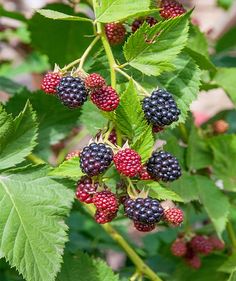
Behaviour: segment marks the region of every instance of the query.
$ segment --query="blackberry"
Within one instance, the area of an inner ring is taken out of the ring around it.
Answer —
[[[161,17],[165,18],[166,19],[173,18],[181,15],[185,13],[186,11],[183,6],[182,4],[177,1],[173,0],[162,0],[161,3],[160,7],[161,9],[160,13]]]
[[[229,128],[229,124],[225,121],[223,120],[219,120],[213,123],[213,130],[215,134],[222,134],[226,133]]]
[[[157,151],[152,153],[152,156],[148,159],[147,166],[147,171],[154,180],[161,180],[165,182],[177,180],[181,175],[181,169],[178,161],[174,156],[169,153],[164,151],[161,151],[157,152]]]
[[[177,107],[176,103],[173,97],[170,93],[163,89],[160,89],[153,91],[150,97],[145,97],[142,103],[142,107],[146,118],[148,122],[155,126],[159,128],[162,128],[166,126],[171,124],[179,119],[180,111]]]
[[[80,151],[78,150],[74,150],[76,151],[73,151],[67,154],[65,159],[68,160],[73,159],[71,158],[76,158],[77,156],[77,159],[80,155]]]
[[[140,27],[144,22],[145,21],[151,26],[155,25],[158,21],[153,17],[148,16],[146,19],[138,19],[134,20],[134,22],[132,24],[132,30],[133,34],[137,29],[141,28]]]
[[[80,166],[83,172],[90,176],[94,176],[104,172],[110,165],[113,159],[113,153],[112,149],[108,146],[102,143],[91,143],[91,144],[83,148],[82,152],[80,154]]]
[[[109,42],[112,45],[117,45],[123,43],[123,42],[125,38],[126,30],[123,24],[121,23],[109,23],[105,25],[105,32]]]
[[[183,256],[187,253],[187,246],[184,240],[182,239],[178,239],[176,240],[175,240],[171,246],[171,251],[174,256],[182,257]]]
[[[213,235],[208,238],[208,239],[210,243],[211,243],[214,250],[222,250],[226,247],[225,246],[224,242],[223,242],[216,236]]]
[[[96,222],[100,224],[104,224],[110,222],[117,216],[117,212],[111,213],[113,212],[109,212],[102,210],[96,210],[95,217]]]
[[[146,198],[138,198],[134,200],[130,199],[126,200],[125,204],[124,205],[126,215],[133,221],[137,221],[141,223],[150,225],[151,224],[158,223],[161,219],[163,215],[164,211],[164,210],[161,206],[158,200],[157,200],[150,197]]]
[[[201,235],[196,235],[191,239],[190,244],[193,250],[199,253],[207,255],[212,252],[213,248],[213,246],[209,240],[205,237]]]
[[[58,97],[64,105],[72,109],[72,108],[76,108],[84,104],[84,103],[87,99],[88,95],[88,92],[82,79],[78,77],[66,76],[60,80],[60,82],[57,87],[57,95]]]
[[[175,226],[179,226],[183,221],[183,211],[177,208],[169,208],[164,211],[164,220],[169,223]]]
[[[119,205],[118,199],[117,198],[115,194],[114,195],[111,191],[103,190],[105,191],[98,192],[94,195],[93,200],[94,205],[95,205],[98,210],[102,210],[113,213],[116,212],[117,212]]]
[[[41,86],[41,88],[45,93],[50,94],[56,94],[56,88],[60,81],[61,77],[60,73],[56,72],[48,72],[44,77]]]
[[[150,232],[155,229],[156,226],[155,223],[151,224],[145,224],[141,223],[138,221],[134,221],[134,226],[138,231],[143,232]]]
[[[105,79],[100,75],[96,73],[91,73],[93,74],[88,75],[85,80],[85,83],[86,87],[87,87],[91,89],[95,89],[103,87],[106,83]]]
[[[98,183],[93,183],[92,179],[86,176],[84,176],[79,180],[77,184],[76,195],[77,199],[82,202],[89,204],[89,203],[93,203],[93,197],[98,187]]]
[[[185,260],[187,264],[188,265],[194,269],[198,269],[200,268],[202,263],[201,264],[201,260],[199,256],[195,254],[196,255],[194,255],[190,257],[186,257]]]
[[[139,173],[139,178],[142,180],[150,180],[151,178],[152,177],[148,174],[147,169],[147,167],[146,166],[142,166],[142,168],[140,172]]]

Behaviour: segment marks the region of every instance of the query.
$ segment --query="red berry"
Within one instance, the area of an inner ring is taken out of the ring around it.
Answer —
[[[93,183],[92,179],[86,176],[84,176],[79,180],[77,184],[76,195],[77,199],[82,202],[89,204],[89,203],[93,203],[93,197],[98,187],[98,183]]]
[[[132,24],[132,32],[134,33],[143,23],[145,21],[151,26],[155,25],[158,21],[153,17],[149,17],[151,16],[147,17],[146,19],[138,19],[134,20],[134,22]]]
[[[85,84],[87,88],[94,89],[100,88],[104,86],[105,86],[106,82],[104,78],[100,75],[96,73],[91,73],[93,74],[88,75],[85,80]]]
[[[95,217],[96,222],[100,224],[104,224],[110,222],[116,217],[117,213],[118,212],[110,213],[109,212],[102,210],[96,210]]]
[[[197,235],[191,239],[190,244],[193,250],[202,254],[204,254],[206,255],[212,252],[213,248],[213,247],[210,241],[205,236]]]
[[[134,221],[134,226],[138,231],[143,232],[150,232],[155,229],[156,226],[155,223],[151,224],[144,224],[138,221]]]
[[[56,92],[56,88],[58,85],[60,81],[61,77],[59,73],[55,72],[48,72],[44,77],[41,85],[41,89],[46,93],[49,94],[55,94]]]
[[[191,256],[193,257],[187,258],[185,259],[186,263],[191,267],[195,269],[199,269],[201,266],[201,260],[199,256],[195,255]]]
[[[217,237],[213,235],[208,238],[209,241],[212,245],[214,250],[223,250],[225,248],[225,244]]]
[[[74,150],[76,151],[73,151],[67,154],[65,159],[68,160],[72,159],[73,158],[81,156],[80,155],[80,151],[78,150]]]
[[[175,226],[176,226],[180,225],[183,221],[183,211],[177,208],[169,208],[164,211],[164,220],[169,223]]]
[[[109,23],[105,25],[105,30],[107,38],[111,45],[116,45],[120,44],[124,41],[126,32],[126,30],[123,24],[119,23]]]
[[[173,18],[181,15],[185,13],[186,11],[183,6],[182,4],[177,1],[173,0],[162,0],[161,3],[160,7],[161,9],[160,13],[161,17],[165,18],[166,19]]]
[[[219,120],[213,123],[213,127],[214,133],[219,134],[223,134],[229,129],[229,125],[226,121],[222,120]]]
[[[142,166],[142,168],[140,172],[139,171],[139,176],[141,180],[150,180],[151,178],[152,177],[148,174],[146,166]]]
[[[139,173],[142,169],[141,157],[140,156],[137,152],[129,148],[128,148],[120,150],[114,157],[113,160],[117,170],[122,174],[128,177],[133,177],[139,174]]]
[[[92,92],[91,96],[90,96],[93,103],[100,109],[104,111],[112,111],[116,109],[118,107],[119,103],[119,97],[116,91],[110,86],[104,86],[104,87],[100,89],[93,92]]]
[[[174,256],[182,257],[183,256],[187,253],[187,247],[185,241],[182,239],[178,239],[176,240],[175,240],[171,246],[171,251]]]
[[[116,195],[109,191],[105,190],[104,191],[98,192],[94,195],[93,200],[93,202],[97,209],[101,211],[103,210],[104,211],[113,213],[117,212],[119,205],[118,199],[117,199]]]

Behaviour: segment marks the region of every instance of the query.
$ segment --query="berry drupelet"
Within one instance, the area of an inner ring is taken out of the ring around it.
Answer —
[[[118,107],[119,103],[119,97],[116,91],[110,86],[104,86],[102,88],[92,92],[91,96],[90,97],[92,102],[100,109],[104,111],[112,111],[116,109]]]
[[[161,151],[157,152],[157,151],[152,153],[152,156],[148,159],[147,166],[147,171],[153,180],[161,180],[165,182],[177,180],[181,175],[181,169],[178,161],[174,156],[169,153],[164,151]]]
[[[102,143],[91,143],[91,144],[83,148],[82,152],[80,154],[80,165],[83,172],[90,176],[94,176],[104,172],[110,165],[113,159],[113,153],[112,149],[108,146]]]
[[[126,30],[123,24],[121,23],[109,23],[105,25],[105,32],[109,42],[112,45],[117,45],[123,43],[124,39],[125,41]]]
[[[41,85],[41,89],[46,93],[49,94],[56,94],[56,88],[60,81],[61,77],[61,75],[57,72],[48,72],[44,77]]]
[[[185,13],[186,11],[183,6],[182,4],[177,1],[173,0],[162,0],[161,3],[160,7],[161,9],[160,13],[161,17],[166,18],[164,19],[174,18],[181,15]]]
[[[169,223],[173,225],[174,226],[178,226],[183,222],[184,214],[183,216],[183,211],[177,208],[169,208],[164,211],[164,220]]]
[[[176,103],[173,98],[173,97],[170,93],[165,90],[161,89],[160,89],[153,91],[150,97],[145,97],[142,103],[142,107],[146,118],[148,122],[155,126],[159,128],[162,128],[166,126],[171,124],[179,119],[180,111],[177,107]]]
[[[91,90],[100,88],[104,86],[105,86],[106,82],[104,78],[100,75],[96,73],[91,73],[93,74],[88,75],[85,80],[85,84],[87,88],[91,89]]]
[[[84,176],[79,180],[77,184],[76,195],[77,199],[82,202],[89,204],[89,203],[93,203],[93,197],[98,187],[98,183],[93,183],[92,179],[86,176]]]
[[[116,153],[113,160],[117,170],[119,171],[119,173],[128,177],[133,177],[137,175],[142,169],[141,156],[135,151],[129,148],[128,148],[120,150],[118,153]]]
[[[87,99],[88,95],[88,92],[82,79],[78,77],[66,76],[62,78],[61,78],[60,82],[57,87],[57,95],[58,97],[64,105],[72,109],[72,108],[76,108],[84,104],[84,103]]]
[[[164,210],[161,206],[158,200],[149,197],[147,198],[138,198],[134,200],[130,199],[127,199],[124,204],[124,207],[126,215],[132,220],[141,223],[149,225],[151,225],[159,222],[163,216]]]

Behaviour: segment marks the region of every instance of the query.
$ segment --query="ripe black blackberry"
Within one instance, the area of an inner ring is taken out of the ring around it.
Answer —
[[[171,154],[167,152],[163,151],[158,151],[160,152],[154,151],[156,152],[153,152],[151,157],[148,159],[147,166],[147,171],[152,178],[152,179],[157,180],[161,180],[165,182],[177,180],[181,175],[181,169],[178,160]]]
[[[81,153],[80,154],[80,165],[83,172],[90,176],[94,176],[104,172],[110,165],[113,159],[113,153],[112,149],[108,146],[102,143],[92,143],[88,146],[84,147]]]
[[[145,224],[151,224],[158,223],[161,219],[163,215],[164,211],[164,210],[161,206],[158,200],[157,200],[150,197],[146,198],[138,198],[134,200],[130,199],[127,199],[124,204],[125,213],[131,220],[139,222]]]
[[[174,101],[173,97],[170,93],[163,89],[160,89],[153,91],[150,97],[145,97],[142,103],[142,106],[145,116],[149,123],[159,128],[163,128],[163,127],[171,124],[179,119],[180,111],[177,106],[175,101]]]
[[[88,92],[82,79],[78,77],[66,76],[65,75],[60,81],[57,87],[57,95],[58,97],[64,105],[70,108],[76,108],[82,105],[86,101],[88,96]]]

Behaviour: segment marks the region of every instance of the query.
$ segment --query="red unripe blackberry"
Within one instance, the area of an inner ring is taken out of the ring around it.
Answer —
[[[80,154],[80,166],[83,172],[90,176],[94,176],[104,172],[110,165],[113,159],[113,153],[112,149],[108,146],[102,143],[91,143],[91,144],[83,148],[83,149]]]
[[[186,263],[191,267],[194,269],[198,269],[200,268],[202,264],[201,260],[199,256],[195,254],[196,255],[191,256],[193,257],[185,258]]]
[[[210,241],[205,236],[197,235],[191,239],[190,244],[193,250],[199,253],[207,255],[213,251],[213,247]]]
[[[161,9],[160,13],[161,17],[165,18],[166,19],[173,18],[181,15],[185,13],[186,11],[183,6],[182,4],[177,1],[173,0],[162,0],[161,3],[160,7]]]
[[[73,158],[81,156],[80,155],[80,151],[78,150],[74,150],[76,151],[73,151],[67,154],[65,159],[68,160],[72,159]]]
[[[142,166],[142,168],[140,172],[139,173],[139,178],[142,180],[150,180],[151,178],[152,177],[148,174],[147,169],[147,167],[146,166]]]
[[[181,175],[181,169],[178,160],[170,153],[163,151],[156,152],[158,151],[152,153],[152,155],[148,160],[146,166],[147,164],[147,171],[152,178],[156,180],[161,180],[165,182],[177,180]]]
[[[89,203],[93,203],[93,197],[98,187],[98,183],[93,183],[92,179],[86,176],[84,176],[79,180],[77,184],[76,195],[77,199],[82,202],[89,204]]]
[[[117,212],[113,213],[108,212],[103,210],[96,210],[95,217],[96,222],[100,224],[104,224],[110,222],[117,216]]]
[[[208,238],[209,242],[211,243],[214,250],[223,250],[225,248],[225,244],[217,237],[213,235],[209,237]]]
[[[156,226],[155,223],[151,224],[144,224],[138,221],[134,221],[134,226],[138,231],[143,232],[150,232],[155,229]]]
[[[139,223],[148,224],[153,224],[158,223],[161,219],[163,215],[164,211],[160,204],[158,200],[149,197],[147,198],[138,198],[134,200],[130,199],[127,199],[124,204],[124,207],[125,213],[131,220],[141,222]]]
[[[116,109],[118,107],[119,103],[119,97],[116,91],[110,86],[105,86],[93,92],[92,93],[90,97],[92,102],[100,109],[104,111],[112,111]]]
[[[177,208],[169,208],[164,211],[164,220],[169,223],[175,226],[179,226],[183,221],[184,216],[183,211]]]
[[[102,87],[106,85],[106,82],[104,78],[100,75],[96,73],[91,73],[93,74],[88,75],[85,80],[85,84],[87,88],[93,89],[97,89]]]
[[[105,191],[98,192],[94,195],[93,200],[93,202],[97,209],[101,211],[102,210],[112,213],[113,213],[117,212],[119,205],[118,199],[117,198],[115,194],[114,195],[111,191],[103,190]]]
[[[113,45],[117,45],[123,43],[124,39],[125,41],[126,30],[123,24],[119,23],[108,23],[105,25],[105,29],[106,35],[110,44]]]
[[[116,153],[113,159],[115,165],[120,174],[122,174],[128,177],[133,177],[137,175],[142,169],[141,156],[135,151],[129,148],[128,148],[120,150],[118,153]]]
[[[214,133],[219,134],[224,134],[229,129],[229,125],[226,121],[222,120],[219,120],[213,123],[213,127]]]
[[[176,256],[181,257],[186,255],[187,251],[187,246],[184,240],[182,239],[178,239],[174,241],[171,246],[171,251],[174,256]]]
[[[84,104],[84,103],[87,99],[88,95],[88,92],[81,78],[78,77],[66,76],[62,78],[61,79],[57,87],[57,95],[58,97],[64,105],[72,109],[72,108],[76,108]]]
[[[155,25],[158,21],[153,17],[148,16],[146,19],[138,19],[134,20],[134,22],[132,24],[132,32],[134,33],[143,23],[145,21],[151,26]]]
[[[44,77],[41,86],[41,88],[45,93],[50,94],[56,94],[56,88],[60,81],[61,77],[59,73],[57,72],[48,72]]]
[[[159,128],[162,128],[166,126],[171,124],[179,119],[180,111],[178,108],[176,103],[171,93],[170,93],[163,89],[159,89],[152,92],[151,96],[144,98],[142,102],[142,108],[144,112],[145,116],[145,117],[150,124]]]

